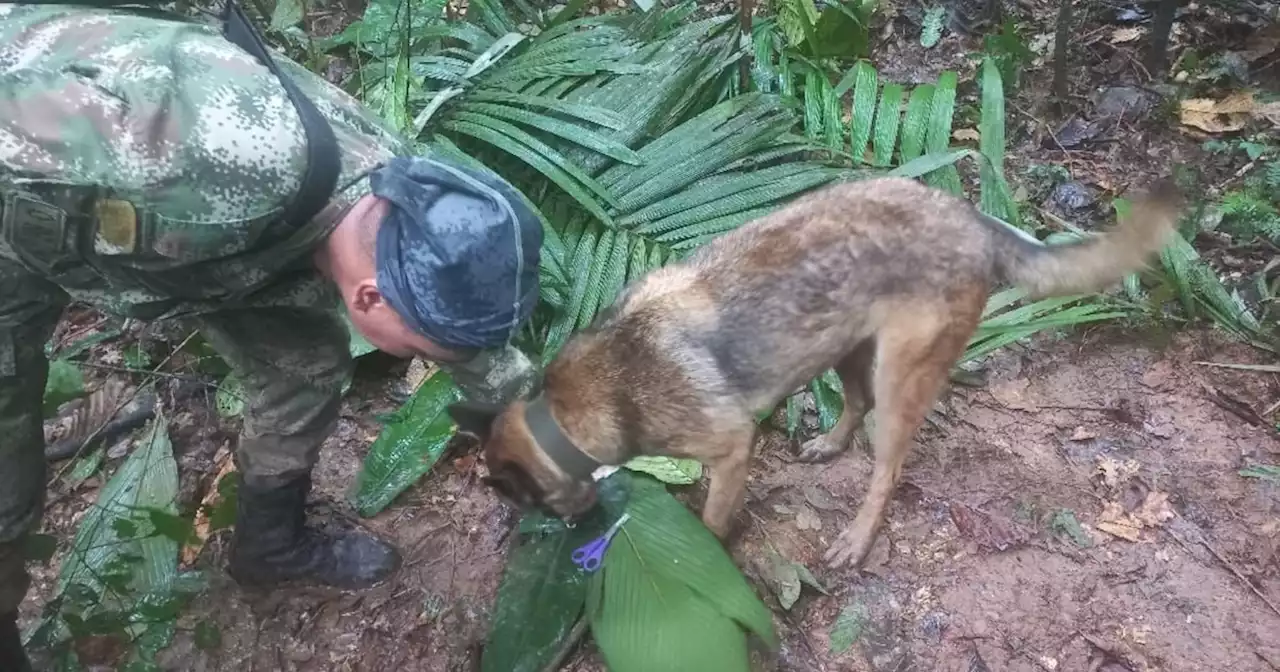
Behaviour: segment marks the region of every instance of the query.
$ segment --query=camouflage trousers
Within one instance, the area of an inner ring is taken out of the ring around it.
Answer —
[[[320,447],[337,422],[342,387],[352,368],[346,327],[337,311],[273,306],[222,310],[187,318],[226,360],[241,379],[246,397],[244,424],[235,455],[238,469],[246,479],[273,477],[309,471],[315,464]],[[37,527],[42,515],[47,474],[44,453],[42,401],[49,366],[43,350],[70,298],[63,290],[10,260],[0,257],[0,615],[15,610],[27,592],[29,581],[20,551],[25,537]]]

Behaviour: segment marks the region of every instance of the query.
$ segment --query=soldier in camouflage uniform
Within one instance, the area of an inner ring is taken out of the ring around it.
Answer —
[[[306,525],[303,510],[318,449],[336,422],[342,385],[352,366],[341,306],[370,343],[393,355],[440,361],[470,396],[498,402],[528,391],[535,371],[508,341],[529,316],[536,298],[541,224],[511,187],[489,172],[410,154],[411,146],[343,91],[280,56],[274,60],[328,121],[337,144],[341,172],[326,206],[299,227],[280,220],[307,169],[306,138],[298,110],[264,62],[226,40],[217,27],[151,12],[55,5],[0,5],[0,670],[28,670],[15,627],[16,610],[29,587],[19,548],[42,516],[45,479],[41,403],[48,365],[42,349],[67,303],[79,300],[130,318],[190,320],[243,378],[248,403],[236,457],[242,479],[229,571],[242,584],[272,585],[297,579],[350,588],[378,583],[400,564],[396,549],[361,530],[328,534]]]

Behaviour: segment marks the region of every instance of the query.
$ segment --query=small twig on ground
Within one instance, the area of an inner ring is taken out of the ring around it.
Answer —
[[[1197,542],[1201,545],[1242,583],[1265,603],[1276,615],[1280,617],[1280,607],[1278,607],[1250,581],[1243,574],[1236,566],[1227,559],[1208,541],[1194,524],[1189,523],[1188,527],[1196,530]],[[1167,528],[1163,529],[1178,543],[1190,552],[1185,541],[1177,534]],[[1178,518],[1185,521],[1180,514],[1174,512]]]
[[[562,666],[579,642],[584,636],[588,627],[588,621],[585,614],[580,617],[551,660],[542,668],[542,672],[556,672]]]
[[[140,389],[153,381],[162,368],[170,361],[177,352],[181,350],[199,333],[192,330],[179,345],[175,348],[158,364],[149,372],[147,378],[129,394],[123,396],[120,402],[109,417],[115,417],[121,410],[135,399]],[[54,481],[60,480],[81,456],[86,446],[90,445],[106,428],[109,422],[99,427],[81,442],[80,446],[54,477]],[[158,397],[155,404],[159,405],[160,401]]]

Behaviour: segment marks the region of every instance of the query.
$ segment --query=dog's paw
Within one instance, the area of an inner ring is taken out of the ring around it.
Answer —
[[[847,565],[857,568],[869,552],[871,545],[874,540],[870,535],[862,534],[853,527],[844,531],[830,546],[824,555],[824,560],[831,569],[839,569]]]
[[[829,435],[822,435],[805,442],[796,457],[797,461],[813,463],[828,461],[848,449],[848,444],[840,444],[832,441]]]

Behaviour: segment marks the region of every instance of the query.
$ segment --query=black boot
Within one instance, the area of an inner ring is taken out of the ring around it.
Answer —
[[[292,582],[308,582],[349,589],[369,587],[383,580],[400,566],[400,556],[394,547],[366,533],[355,530],[329,533],[305,526],[304,504],[311,487],[310,473],[301,475],[243,479],[238,490],[237,515],[230,556],[229,573],[239,584],[260,586]]]
[[[7,672],[31,672],[32,668],[22,646],[21,637],[16,621],[16,613],[0,615],[0,670]]]

